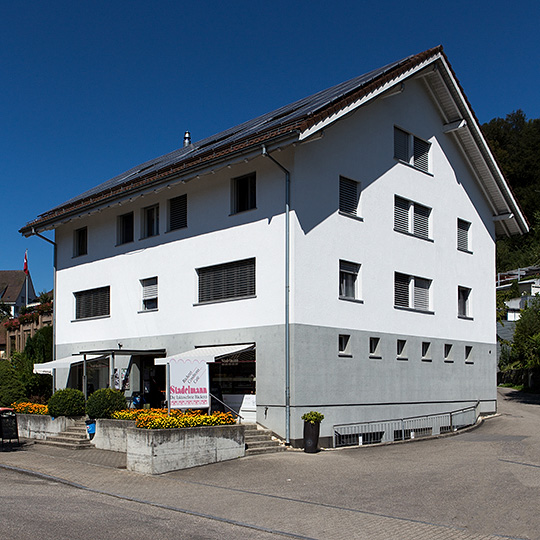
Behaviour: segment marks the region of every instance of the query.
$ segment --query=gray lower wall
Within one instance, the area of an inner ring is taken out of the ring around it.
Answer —
[[[326,416],[321,425],[321,439],[329,441],[332,436],[332,426],[336,424],[400,418],[456,410],[481,400],[481,412],[487,413],[496,411],[496,344],[491,344],[372,332],[295,324],[291,326],[291,384],[290,437],[293,442],[302,440],[303,434],[302,413],[316,409]],[[270,326],[212,332],[159,336],[129,339],[118,336],[116,340],[57,345],[57,359],[84,350],[115,348],[120,341],[125,349],[166,349],[168,356],[200,346],[223,345],[255,342],[256,349],[257,421],[283,438],[286,434],[285,389],[284,326]],[[340,334],[350,335],[350,355],[342,356],[338,355],[338,338]],[[380,358],[369,358],[369,344],[371,336],[380,338]],[[407,340],[405,358],[397,359],[397,339]],[[423,341],[431,343],[430,361],[422,359],[421,350]],[[116,357],[116,367],[126,367],[130,357]],[[445,344],[453,345],[451,357],[444,359]],[[465,346],[473,347],[469,359],[465,360]]]

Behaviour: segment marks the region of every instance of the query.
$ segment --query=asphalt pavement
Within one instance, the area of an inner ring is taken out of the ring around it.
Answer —
[[[177,524],[177,532],[195,517],[200,525],[197,538],[216,538],[215,531],[221,531],[220,538],[277,538],[282,537],[312,539],[408,539],[421,540],[518,538],[540,540],[540,401],[537,397],[507,389],[499,389],[499,415],[487,419],[477,428],[453,436],[391,445],[324,450],[314,455],[295,450],[274,454],[254,456],[156,476],[146,476],[125,470],[125,454],[100,450],[69,450],[35,444],[25,444],[17,450],[0,452],[0,466],[5,473],[28,474],[35,478],[74,487],[96,504],[110,497],[137,505],[140,514],[159,512],[161,517]],[[0,508],[10,496],[3,488],[0,494]],[[124,539],[141,538],[127,531]]]

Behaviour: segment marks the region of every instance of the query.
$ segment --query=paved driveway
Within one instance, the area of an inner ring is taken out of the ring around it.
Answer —
[[[0,453],[0,464],[40,472],[103,493],[133,499],[166,509],[179,519],[182,514],[192,513],[210,520],[225,520],[229,524],[281,537],[328,539],[473,539],[502,537],[540,539],[540,404],[534,400],[523,399],[521,394],[505,389],[499,391],[499,416],[487,420],[477,429],[450,437],[386,446],[332,450],[311,454],[295,451],[272,455],[258,456],[152,477],[146,477],[117,468],[122,459],[95,451],[67,451],[35,446],[20,452]]]

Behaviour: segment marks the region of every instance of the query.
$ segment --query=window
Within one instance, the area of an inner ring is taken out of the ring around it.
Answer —
[[[351,216],[358,216],[358,207],[360,195],[360,183],[350,179],[340,176],[339,191],[339,209],[340,213]]]
[[[76,320],[89,318],[106,316],[110,315],[110,286],[103,287],[74,293],[75,299],[75,316]]]
[[[432,281],[424,278],[402,274],[395,272],[395,307],[402,308],[406,308],[428,312],[430,309],[430,289]]]
[[[381,358],[380,345],[380,338],[376,337],[370,337],[369,344],[369,354],[370,358]]]
[[[145,238],[159,235],[159,205],[154,205],[142,209],[142,238]]]
[[[133,212],[131,212],[118,216],[117,223],[117,244],[120,245],[127,243],[133,242],[134,238],[134,216]]]
[[[256,208],[256,177],[255,172],[247,175],[232,179],[231,186],[232,190],[231,191],[231,213],[233,214],[242,212]]]
[[[87,227],[83,227],[74,231],[74,245],[73,256],[76,257],[88,254],[87,253]]]
[[[340,356],[352,356],[351,353],[351,344],[350,335],[340,334],[338,337],[338,352]]]
[[[173,198],[169,200],[169,217],[168,230],[171,231],[187,227],[187,195],[186,194]]]
[[[458,218],[457,223],[457,249],[466,252],[471,253],[469,246],[469,231],[471,223],[464,220]]]
[[[471,346],[465,346],[465,362],[468,363],[474,363],[472,359],[472,353],[473,347]]]
[[[429,342],[422,342],[421,348],[422,360],[423,361],[431,362],[431,343]]]
[[[398,339],[397,342],[397,359],[400,360],[407,360],[407,356],[406,349],[407,342],[406,340]]]
[[[355,263],[339,260],[340,282],[339,297],[343,299],[358,299],[359,295],[358,286],[358,277],[360,265]]]
[[[199,281],[199,287],[198,302],[201,303],[235,299],[240,298],[251,297],[255,295],[255,258],[249,259],[202,268],[197,270]]]
[[[431,209],[418,203],[413,202],[396,195],[394,207],[394,230],[400,232],[413,235],[425,239],[429,239],[429,224]]]
[[[141,280],[140,281],[142,289],[142,311],[158,310],[158,277],[154,277]]]
[[[399,128],[394,127],[394,157],[399,160],[407,163],[424,172],[429,172],[429,153],[431,144]]]
[[[444,361],[447,362],[453,362],[453,348],[452,344],[445,344],[444,347]]]
[[[471,289],[464,287],[459,286],[458,289],[458,317],[465,318],[470,318],[470,297]]]

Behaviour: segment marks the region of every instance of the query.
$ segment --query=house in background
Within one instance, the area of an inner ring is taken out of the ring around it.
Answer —
[[[158,358],[171,355],[207,357],[211,392],[295,445],[302,444],[302,414],[315,409],[326,415],[321,427],[322,444],[331,444],[334,425],[453,411],[479,402],[482,413],[496,411],[496,339],[493,276],[496,235],[523,234],[529,228],[481,132],[480,126],[441,46],[388,65],[193,144],[187,132],[184,147],[136,167],[44,213],[20,230],[26,236],[54,229],[57,248],[56,289],[56,376],[58,386],[115,386],[159,402],[166,385],[166,370]]]
[[[34,289],[30,275],[28,273],[28,294],[26,287],[26,273],[22,270],[0,270],[0,303],[4,303],[11,308],[11,317],[18,317],[21,308],[34,301],[36,297]]]

